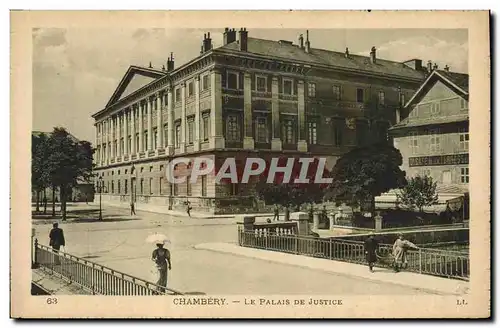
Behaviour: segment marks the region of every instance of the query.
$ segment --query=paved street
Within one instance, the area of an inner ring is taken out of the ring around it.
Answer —
[[[186,293],[225,294],[365,294],[387,295],[402,294],[421,294],[425,293],[405,286],[382,283],[284,264],[204,250],[193,249],[196,244],[217,242],[236,243],[237,237],[235,219],[200,219],[180,218],[159,214],[140,212],[134,217],[130,217],[125,209],[106,207],[104,213],[104,222],[95,222],[96,208],[90,205],[80,205],[67,208],[71,211],[90,214],[77,219],[71,219],[66,223],[61,223],[59,227],[64,228],[67,246],[67,252],[141,278],[152,280],[150,271],[153,267],[150,256],[154,246],[145,243],[146,236],[154,232],[164,233],[170,238],[171,244],[167,246],[172,252],[172,269],[169,273],[169,286]],[[48,244],[48,235],[52,220],[34,219],[36,234],[41,244]]]

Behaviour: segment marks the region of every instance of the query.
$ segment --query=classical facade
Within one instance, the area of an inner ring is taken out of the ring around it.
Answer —
[[[438,193],[443,194],[463,194],[468,191],[469,179],[469,110],[468,75],[451,72],[447,67],[443,70],[435,69],[409,101],[403,110],[402,120],[390,128],[389,134],[393,137],[395,147],[401,151],[403,158],[403,168],[409,176],[424,175],[431,176],[438,184]]]
[[[377,140],[387,140],[387,129],[400,118],[400,104],[411,97],[428,75],[420,60],[416,59],[405,62],[395,62],[377,58],[375,46],[368,57],[349,54],[348,50],[337,52],[313,48],[307,31],[305,39],[301,34],[297,43],[250,38],[246,30],[225,29],[222,47],[213,48],[209,32],[203,37],[200,55],[176,69],[172,55],[168,58],[166,67],[160,69],[132,66],[128,70],[106,106],[94,115],[96,130],[96,171],[102,182],[103,200],[129,205],[131,201],[151,209],[184,208],[183,202],[189,200],[194,210],[219,213],[241,211],[259,211],[251,183],[243,185],[227,183],[216,184],[213,175],[198,179],[197,183],[169,184],[166,178],[166,164],[175,157],[211,156],[218,164],[231,155],[242,161],[249,156],[265,158],[276,156],[316,156],[328,157],[327,167],[331,168],[342,154],[356,146]],[[190,165],[179,169],[189,173]]]

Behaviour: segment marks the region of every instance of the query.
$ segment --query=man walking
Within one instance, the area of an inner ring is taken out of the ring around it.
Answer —
[[[374,264],[377,260],[376,253],[378,249],[378,241],[374,238],[374,234],[370,234],[369,238],[366,240],[364,245],[365,251],[366,259],[368,263],[370,272],[373,272],[373,268]]]
[[[279,221],[279,208],[277,204],[275,204],[274,209],[274,213],[273,222],[274,220]]]
[[[65,246],[65,241],[64,234],[62,229],[58,227],[58,223],[56,222],[55,222],[49,234],[49,240],[50,238],[49,246],[51,246],[55,254],[59,252],[61,246]],[[55,264],[59,264],[59,258],[56,254],[55,259]]]
[[[131,214],[129,215],[136,215],[135,208],[135,206],[133,202],[131,202],[130,204]]]
[[[192,209],[191,204],[189,200],[187,200],[186,205],[186,211],[189,217],[191,217],[190,213],[191,209]]]

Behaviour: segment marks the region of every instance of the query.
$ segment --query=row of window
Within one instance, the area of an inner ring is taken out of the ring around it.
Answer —
[[[436,101],[429,104],[430,106],[430,115],[432,116],[436,116],[440,114],[441,112],[441,103],[440,101]],[[468,109],[468,103],[465,99],[461,98],[460,99],[460,111],[467,111]],[[409,114],[409,117],[418,117],[419,115],[419,106],[415,106],[411,111]]]
[[[468,184],[469,182],[469,168],[467,167],[461,167],[460,170],[460,183]],[[442,172],[441,183],[446,184],[452,184],[451,171],[447,170]],[[431,176],[431,172],[430,169],[423,169],[419,172],[421,176]]]
[[[208,141],[210,134],[210,115],[203,115],[201,123],[201,140]],[[118,151],[118,140],[115,140],[113,143],[109,142],[106,148],[106,144],[97,147],[97,160],[101,160],[101,149],[104,154],[112,148],[116,155]],[[187,122],[187,138],[186,143],[191,146],[194,142],[194,119],[190,118]],[[181,138],[181,123],[180,121],[175,124],[174,133],[174,144],[176,148],[180,148]],[[124,150],[125,146],[129,155],[132,151],[132,136],[129,135],[126,139],[122,137],[120,140],[120,149]],[[152,149],[158,149],[158,129],[154,127],[152,138]],[[168,143],[168,125],[164,123],[163,132],[163,143],[166,147]],[[142,144],[144,150],[148,150],[148,132],[146,129],[143,133]],[[140,138],[139,133],[136,133],[135,138],[135,144],[140,146]]]
[[[135,195],[153,195],[153,184],[154,178],[141,178],[136,186]],[[170,194],[170,186],[172,189],[171,191],[173,196],[179,196],[179,184],[167,184],[164,177],[160,177],[158,180],[158,186],[157,190],[159,195],[166,195]],[[102,193],[122,194],[121,184],[121,180],[117,180],[116,189],[115,188],[115,180],[106,181],[106,185],[102,188]],[[207,176],[200,176],[201,186],[200,194],[203,198],[207,196]],[[192,185],[190,182],[190,177],[187,177],[185,184],[186,188],[186,196],[192,196]],[[129,193],[129,188],[128,179],[124,179],[124,185],[123,194],[128,195]],[[149,194],[146,193],[145,185],[145,181],[149,182],[148,183],[148,188]],[[101,187],[96,185],[97,192],[99,192]]]
[[[210,89],[211,83],[210,77],[208,73],[200,77],[200,92]],[[194,96],[194,81],[188,81],[186,85],[187,98]],[[181,91],[182,93],[182,87],[177,87],[176,89],[175,87],[174,98],[173,102],[180,102],[182,99]]]
[[[437,129],[428,129],[427,133],[430,137],[430,144],[429,142],[430,152],[434,153],[441,151],[441,138],[440,131],[437,127]],[[458,133],[459,149],[461,151],[469,151],[469,134],[468,129],[464,128],[460,128]],[[419,154],[419,133],[414,131],[410,133],[409,144],[412,154]]]

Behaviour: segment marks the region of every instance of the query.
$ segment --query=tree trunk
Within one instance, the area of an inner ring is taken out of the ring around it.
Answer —
[[[52,217],[55,217],[55,186],[53,186],[52,189]]]
[[[66,221],[66,205],[67,191],[67,187],[65,186],[60,186],[60,197],[61,209],[62,221]]]
[[[36,192],[36,213],[39,213],[40,211],[40,192],[38,189]]]
[[[46,188],[44,188],[43,193],[43,200],[44,210],[44,214],[48,213],[47,212],[47,203],[46,192]]]

